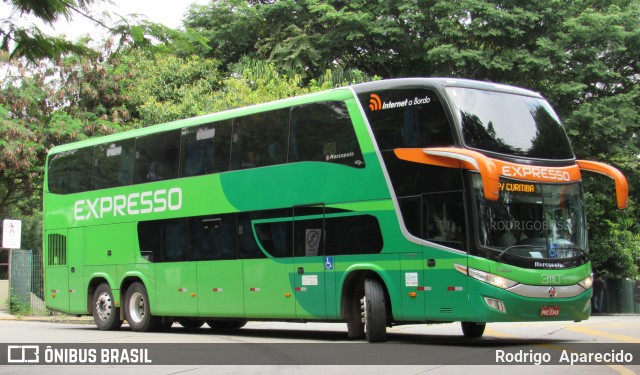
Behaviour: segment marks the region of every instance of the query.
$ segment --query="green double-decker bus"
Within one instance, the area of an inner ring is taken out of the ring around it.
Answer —
[[[576,160],[562,126],[550,105],[539,94],[520,88],[461,79],[412,78],[372,82],[130,131],[52,148],[47,158],[44,194],[45,291],[47,307],[71,314],[92,315],[100,330],[115,330],[126,320],[133,331],[159,330],[178,322],[186,327],[210,326],[216,329],[239,329],[249,320],[346,322],[349,337],[384,342],[389,325],[461,321],[465,337],[481,337],[487,322],[581,320],[589,318],[592,274],[588,251],[581,169],[606,174],[615,180],[618,206],[626,206],[628,186],[622,173],[602,163]]]

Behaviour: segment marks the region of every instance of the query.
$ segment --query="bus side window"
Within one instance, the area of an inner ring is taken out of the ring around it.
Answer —
[[[281,164],[286,163],[286,149],[289,126],[289,109],[284,109],[259,113],[245,116],[234,119],[233,125],[231,170],[235,170]]]
[[[166,262],[187,261],[187,219],[176,219],[174,220],[167,220],[164,229],[164,259]]]
[[[244,213],[238,214],[237,227],[238,249],[238,254],[241,259],[251,259],[266,258],[266,256],[260,249],[256,241],[252,224],[252,214],[255,218],[255,213]]]
[[[226,121],[207,124],[196,127],[182,128],[180,177],[184,177],[197,176],[201,175],[227,171],[229,170],[231,133],[232,121]]]
[[[152,134],[137,138],[136,142],[135,183],[140,183],[171,179],[178,177],[180,130]]]
[[[110,188],[129,185],[133,182],[133,160],[135,143],[134,139],[120,141],[96,146],[95,158],[93,168],[93,189],[99,189]]]
[[[164,246],[162,233],[164,232],[164,221],[147,221],[138,223],[138,236],[139,246],[142,257],[151,262],[158,262],[163,260]]]
[[[371,254],[380,253],[384,246],[383,238],[378,219],[372,215],[356,215],[330,218],[325,219],[326,235],[326,255],[361,254]]]
[[[423,234],[425,239],[451,247],[463,250],[466,246],[466,220],[464,211],[463,196],[461,192],[454,192],[450,193],[427,194],[423,196]]]
[[[236,258],[236,225],[235,214],[222,215],[190,218],[189,229],[189,235],[190,251],[189,260],[223,260]]]
[[[362,154],[345,103],[337,101],[333,102],[323,102],[297,106],[292,110],[289,143],[289,162],[312,161],[329,162],[358,167],[364,167]]]
[[[263,257],[264,254],[260,247],[270,255],[276,258],[290,257],[293,255],[292,244],[292,209],[276,209],[272,210],[258,211],[247,214],[241,216],[249,217],[252,222],[252,227],[247,227],[254,229],[251,235],[253,239],[253,243],[249,243],[249,238],[243,233],[241,237],[244,242],[240,244],[241,253],[245,256],[252,256]],[[255,243],[255,239],[257,239],[259,243]],[[260,255],[255,251],[260,251]],[[253,248],[254,243],[256,248]],[[243,226],[243,232],[245,227]]]
[[[52,155],[49,161],[48,178],[48,187],[50,192],[58,194],[67,194],[87,191],[91,190],[92,178],[92,168],[94,160],[94,147],[87,147],[79,149]]]

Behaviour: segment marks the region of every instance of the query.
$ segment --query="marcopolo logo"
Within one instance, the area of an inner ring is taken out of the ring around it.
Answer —
[[[161,189],[153,191],[136,192],[126,195],[121,195],[101,197],[93,199],[86,199],[75,201],[73,211],[75,220],[79,221],[92,219],[102,219],[108,217],[128,216],[141,214],[158,213],[166,211],[175,211],[182,208],[182,192],[181,188],[174,187],[169,189]]]

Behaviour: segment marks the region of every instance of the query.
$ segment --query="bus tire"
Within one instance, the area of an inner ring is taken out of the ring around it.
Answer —
[[[243,327],[247,324],[247,320],[207,320],[206,322],[208,326],[212,329],[217,330],[235,330],[239,329]]]
[[[203,326],[204,325],[204,321],[195,319],[183,319],[178,321],[179,324],[186,329],[197,329]]]
[[[379,281],[372,279],[366,279],[364,284],[365,294],[363,300],[363,305],[365,333],[368,342],[382,342],[386,341],[386,327],[387,323],[386,318],[386,305],[384,288]]]
[[[155,317],[151,314],[148,294],[143,284],[139,282],[135,282],[129,286],[126,292],[125,299],[125,316],[132,330],[138,332],[147,332],[152,331],[159,327],[161,322],[160,317]]]
[[[486,327],[486,323],[465,322],[461,322],[462,332],[463,330],[463,335],[467,338],[478,338],[482,336]]]
[[[112,330],[116,330],[120,328],[123,322],[120,318],[120,309],[115,305],[112,291],[108,283],[100,283],[94,292],[92,302],[92,313],[96,326],[101,330],[105,331]]]

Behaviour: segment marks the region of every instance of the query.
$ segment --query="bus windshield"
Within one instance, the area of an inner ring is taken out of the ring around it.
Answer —
[[[579,257],[587,253],[584,212],[581,188],[578,183],[568,184],[546,184],[500,179],[500,198],[496,201],[489,201],[484,198],[481,177],[477,174],[472,174],[474,198],[477,212],[477,240],[480,247],[491,250],[491,257],[498,260],[504,260],[505,256],[536,259],[540,258],[556,260]]]
[[[466,145],[476,149],[509,155],[545,159],[573,159],[573,154],[569,141],[559,120],[548,102],[540,98],[499,92],[457,87],[450,87],[445,90],[457,108],[457,113],[462,129],[463,138]]]

